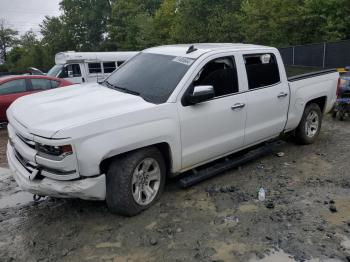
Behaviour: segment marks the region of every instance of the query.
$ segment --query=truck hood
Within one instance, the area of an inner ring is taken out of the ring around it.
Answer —
[[[63,129],[84,124],[114,116],[123,114],[151,107],[156,105],[147,102],[140,97],[110,89],[95,83],[89,84],[75,85],[38,93],[22,97],[15,101],[8,110],[8,115],[10,122],[12,117],[22,125],[26,127],[30,133],[47,138],[51,138],[58,132]]]

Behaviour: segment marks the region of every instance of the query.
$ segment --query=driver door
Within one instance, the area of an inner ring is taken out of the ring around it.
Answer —
[[[198,71],[198,73],[191,85],[186,92],[178,109],[181,126],[182,160],[182,170],[189,169],[202,163],[210,161],[237,150],[243,146],[245,123],[247,110],[245,93],[241,93],[235,60],[235,56],[224,56],[211,59],[202,67]],[[193,91],[194,86],[199,86],[201,85],[209,85],[213,86],[215,93],[215,98],[193,105],[189,105],[184,102],[186,96]]]
[[[64,67],[59,77],[64,79],[73,83],[79,84],[80,83],[84,83],[86,80],[83,73],[84,73],[84,69],[81,65],[83,64],[69,64]]]

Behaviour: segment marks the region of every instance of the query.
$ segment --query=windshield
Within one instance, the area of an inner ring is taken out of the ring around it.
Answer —
[[[176,87],[193,62],[194,60],[187,58],[164,55],[145,53],[140,53],[126,63],[105,80],[107,84],[113,86],[118,90],[118,89],[141,96],[145,100],[152,103],[158,104],[166,102],[169,97]]]
[[[63,67],[63,65],[56,65],[52,67],[47,74],[48,76],[57,77],[58,73],[59,74]]]

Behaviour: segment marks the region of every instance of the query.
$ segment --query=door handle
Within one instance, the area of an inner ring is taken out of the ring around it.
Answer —
[[[279,98],[283,98],[288,96],[288,93],[281,92],[277,97]]]
[[[231,105],[231,110],[236,110],[241,109],[245,107],[245,104],[243,103],[238,103],[234,104],[232,107]]]

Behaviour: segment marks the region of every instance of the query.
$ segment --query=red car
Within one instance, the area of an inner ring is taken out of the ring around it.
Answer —
[[[19,75],[17,76],[6,76],[0,77],[0,122],[7,122],[6,111],[13,101],[18,98],[22,96],[46,90],[49,90],[54,88],[72,85],[72,83],[63,79],[56,78],[43,75]]]

